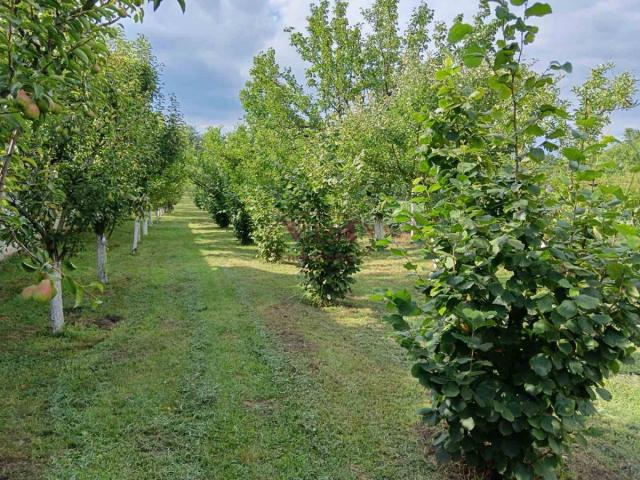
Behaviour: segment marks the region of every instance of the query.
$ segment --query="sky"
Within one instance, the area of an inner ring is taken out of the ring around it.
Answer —
[[[141,33],[151,41],[155,54],[163,67],[163,78],[166,92],[175,94],[180,102],[187,122],[200,130],[213,126],[222,126],[228,131],[241,121],[243,113],[239,100],[239,93],[247,79],[254,55],[271,47],[275,48],[280,67],[291,67],[301,83],[304,79],[304,65],[289,43],[289,35],[283,31],[288,26],[303,32],[311,0],[187,0],[186,14],[182,13],[175,0],[165,0],[157,12],[148,11],[142,24],[126,23],[125,32],[130,39]],[[628,71],[640,79],[640,0],[546,0],[553,6],[554,14],[537,20],[541,30],[536,42],[528,51],[527,57],[537,60],[541,71],[553,60],[573,62],[574,70],[563,82],[563,92],[570,96],[571,87],[584,81],[592,67],[612,60],[616,65],[616,72]],[[455,15],[461,13],[470,19],[477,9],[477,0],[429,0],[428,5],[435,11],[436,19],[450,23]],[[608,133],[621,135],[625,128],[640,128],[640,108],[615,114]],[[420,0],[400,0],[400,23],[403,27]],[[361,19],[361,10],[371,4],[372,0],[350,0],[350,19],[355,22]]]

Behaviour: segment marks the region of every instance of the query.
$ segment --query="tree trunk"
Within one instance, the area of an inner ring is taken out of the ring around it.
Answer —
[[[151,208],[148,212],[148,218],[149,226],[152,226],[153,224],[153,217]]]
[[[52,332],[56,334],[60,333],[63,329],[64,325],[63,296],[62,285],[61,262],[59,261],[54,264],[54,272],[51,276],[51,280],[55,289],[56,293],[50,302],[50,320]]]
[[[97,242],[97,257],[98,279],[101,283],[105,285],[108,283],[108,279],[106,267],[107,259],[107,237],[103,234],[96,234]]]
[[[385,237],[384,222],[384,217],[380,214],[376,214],[374,220],[374,238],[376,241],[383,240]]]
[[[145,214],[143,221],[142,222],[142,232],[143,236],[147,236],[148,234],[148,219]]]
[[[138,244],[140,237],[140,223],[139,218],[136,217],[135,221],[134,222],[134,229],[132,251],[134,253],[136,253],[138,248]]]

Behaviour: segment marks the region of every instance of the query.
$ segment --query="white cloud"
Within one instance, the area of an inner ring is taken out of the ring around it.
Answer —
[[[300,82],[304,82],[304,65],[289,43],[289,36],[283,29],[290,26],[304,31],[310,0],[187,0],[187,13],[183,16],[175,1],[164,2],[157,12],[148,12],[143,25],[127,24],[126,31],[131,36],[141,32],[151,39],[156,54],[165,67],[165,81],[168,91],[176,93],[181,101],[188,121],[200,127],[222,124],[230,128],[243,116],[237,95],[246,80],[254,55],[270,47],[275,48],[280,66],[291,66]],[[638,0],[573,0],[552,2],[554,14],[539,20],[542,32],[528,55],[539,60],[542,67],[552,60],[573,61],[575,72],[566,79],[566,90],[586,77],[591,67],[606,61],[614,61],[620,70],[629,70],[640,78],[640,58],[637,40],[640,36],[640,8]],[[436,19],[449,22],[459,12],[470,18],[477,9],[477,0],[429,0],[429,6],[436,11]],[[613,131],[618,134],[627,126],[640,127],[639,112],[616,114]],[[400,22],[404,25],[420,0],[400,0]],[[349,12],[352,21],[361,21],[360,11],[371,4],[371,0],[351,0]]]

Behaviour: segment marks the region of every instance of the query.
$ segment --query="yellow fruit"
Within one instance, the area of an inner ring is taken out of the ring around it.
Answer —
[[[25,90],[21,89],[22,90],[19,90],[17,95],[16,98],[17,103],[23,108],[26,108],[31,102],[32,104],[32,100],[30,96]]]
[[[23,112],[25,117],[31,120],[38,120],[40,116],[41,113],[39,108],[36,103],[32,101],[27,107],[23,108]]]
[[[31,120],[35,120],[39,119],[41,113],[40,109],[37,104],[33,101],[31,97],[25,90],[21,89],[18,93],[16,97],[16,101],[21,108],[26,118]]]
[[[46,279],[40,282],[36,287],[33,295],[33,299],[37,301],[43,302],[47,302],[51,300],[56,293],[51,281],[52,280]]]
[[[33,298],[35,291],[37,287],[34,285],[24,288],[21,294],[22,298],[26,300],[29,300]]]

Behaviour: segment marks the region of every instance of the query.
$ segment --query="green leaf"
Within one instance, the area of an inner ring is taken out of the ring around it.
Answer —
[[[65,268],[70,271],[74,271],[77,269],[76,265],[69,260],[65,260],[64,263]]]
[[[406,331],[410,329],[409,325],[404,319],[401,315],[393,314],[383,317],[383,320],[391,325],[396,331]]]
[[[585,160],[585,156],[583,152],[581,150],[572,147],[562,148],[562,153],[568,160],[578,162],[582,162]]]
[[[471,68],[475,68],[481,65],[484,59],[486,54],[486,50],[474,42],[467,47],[463,53],[463,62],[467,67]]]
[[[565,318],[569,319],[574,317],[577,313],[577,306],[573,301],[569,300],[564,300],[560,305],[556,311]]]
[[[544,150],[540,148],[533,148],[529,151],[528,155],[530,158],[536,161],[540,162],[544,161],[545,155]]]
[[[611,393],[607,390],[603,388],[598,387],[597,386],[596,391],[601,398],[606,401],[611,401],[612,397]]]
[[[419,413],[422,417],[424,423],[430,426],[436,426],[439,421],[439,416],[437,411],[431,408],[424,408],[419,411]]]
[[[88,64],[89,64],[89,59],[85,52],[82,49],[78,48],[73,52],[75,56],[77,56],[83,63]]]
[[[546,3],[537,2],[530,7],[525,10],[525,17],[540,17],[545,16],[552,13],[552,9],[550,5]]]
[[[468,431],[472,431],[475,427],[475,422],[473,418],[472,417],[468,417],[461,420],[461,425]]]
[[[534,480],[533,473],[531,467],[523,464],[518,464],[515,468],[513,473],[516,480]]]
[[[544,377],[548,375],[552,368],[552,364],[550,360],[543,354],[539,354],[534,357],[529,362],[531,367],[539,376]]]
[[[557,476],[555,472],[556,462],[554,458],[549,457],[545,457],[540,459],[535,463],[534,468],[535,474],[540,477],[544,480],[557,480]]]
[[[607,330],[603,338],[604,342],[608,345],[615,348],[620,348],[626,346],[628,342],[627,338],[622,334],[614,330]]]
[[[34,272],[38,270],[38,267],[34,266],[30,264],[26,261],[24,261],[20,264],[22,265],[23,269],[29,272]]]
[[[600,304],[600,299],[586,295],[578,295],[573,301],[581,308],[587,310],[593,310],[597,308]]]
[[[553,70],[562,70],[568,73],[572,73],[573,68],[571,63],[570,62],[566,62],[562,64],[560,64],[560,62],[555,61],[551,63],[550,68]]]
[[[460,392],[459,388],[457,384],[452,382],[448,382],[450,383],[445,384],[442,389],[442,394],[446,396],[447,397],[454,397],[458,396]]]
[[[461,40],[468,35],[473,32],[473,27],[469,24],[458,22],[453,25],[450,30],[448,36],[448,41],[453,44],[457,43]]]
[[[540,136],[544,135],[545,131],[538,125],[536,124],[532,124],[527,127],[524,131],[526,134],[532,135],[537,137]]]
[[[546,313],[552,311],[554,302],[553,297],[550,295],[546,295],[536,300],[536,305],[538,309],[541,313]]]
[[[75,301],[74,308],[79,308],[81,305],[83,301],[84,297],[84,290],[81,288],[77,288],[75,294]]]
[[[490,88],[496,92],[501,99],[506,99],[510,97],[512,93],[510,89],[507,85],[496,78],[492,77],[493,78],[489,78],[487,82]]]

